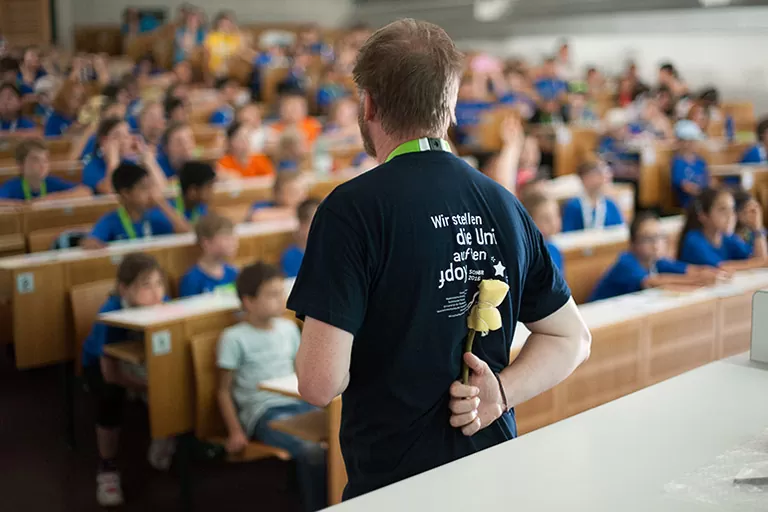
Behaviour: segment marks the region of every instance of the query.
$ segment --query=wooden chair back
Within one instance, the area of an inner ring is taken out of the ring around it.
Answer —
[[[75,286],[70,291],[70,296],[72,312],[74,323],[75,347],[75,361],[77,374],[81,372],[81,360],[80,356],[85,340],[91,331],[99,310],[115,287],[115,279],[108,279]]]

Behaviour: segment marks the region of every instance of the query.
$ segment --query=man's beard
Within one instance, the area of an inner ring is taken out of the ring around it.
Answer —
[[[362,138],[363,139],[364,149],[367,154],[373,158],[377,157],[376,151],[372,141],[368,127],[364,119],[364,115],[362,105],[361,106],[358,111],[358,123]]]

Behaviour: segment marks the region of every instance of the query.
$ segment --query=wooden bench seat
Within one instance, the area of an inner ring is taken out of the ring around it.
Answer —
[[[269,422],[269,426],[275,430],[294,436],[307,441],[318,443],[327,443],[328,439],[328,422],[327,411],[323,409],[301,414],[283,419],[274,420]]]
[[[127,341],[125,342],[113,343],[104,346],[104,353],[109,356],[126,363],[137,365],[143,364],[145,357],[145,349],[143,341]]]

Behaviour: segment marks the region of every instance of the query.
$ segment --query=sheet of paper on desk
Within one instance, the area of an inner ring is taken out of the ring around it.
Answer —
[[[763,512],[768,510],[768,487],[746,483],[735,483],[735,480],[748,480],[753,478],[768,477],[768,429],[753,439],[732,448],[696,470],[666,485],[666,492],[684,500],[708,504],[715,510],[754,512]]]

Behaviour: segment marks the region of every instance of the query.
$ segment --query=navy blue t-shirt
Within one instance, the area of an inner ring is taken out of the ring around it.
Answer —
[[[305,255],[287,306],[302,318],[308,316],[354,334],[349,385],[344,393],[340,440],[349,480],[344,497],[354,497],[516,437],[513,411],[470,438],[449,425],[449,386],[459,378],[467,327],[467,311],[481,279],[505,280],[510,286],[509,296],[501,303],[502,328],[476,340],[474,353],[497,372],[508,366],[510,349],[517,321],[528,323],[543,319],[561,308],[570,299],[569,289],[553,263],[543,237],[516,198],[505,189],[449,152],[406,153],[336,188],[319,207],[313,221]]]
[[[692,162],[688,160],[681,155],[675,155],[672,160],[671,165],[671,178],[673,190],[680,206],[687,207],[693,196],[684,191],[682,187],[684,182],[690,182],[696,184],[702,189],[708,187],[709,177],[706,160],[696,155]]]

